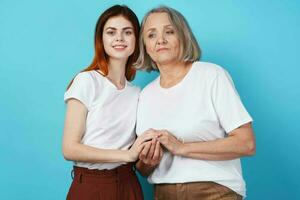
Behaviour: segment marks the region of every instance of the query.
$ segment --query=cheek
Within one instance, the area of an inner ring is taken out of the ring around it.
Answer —
[[[136,42],[135,37],[131,37],[133,38],[129,38],[128,37],[127,42],[129,49],[127,49],[131,52],[129,53],[133,53],[135,49],[135,40]]]
[[[173,42],[171,42],[173,47],[174,47],[178,48],[179,46],[179,39],[178,41],[177,37],[174,37],[170,40]]]
[[[155,54],[151,47],[150,46],[146,46],[146,51],[149,56],[153,59],[155,59]]]
[[[154,51],[154,47],[156,47],[152,44],[153,43],[149,41],[145,41],[146,52],[150,55],[152,56],[152,55]]]
[[[103,45],[106,50],[110,45],[111,41],[110,42],[111,39],[107,37],[103,36],[102,41],[103,39]]]
[[[180,51],[181,47],[180,43],[178,41],[176,45],[176,46],[178,50],[179,51]]]
[[[175,38],[173,45],[174,51],[175,49],[175,54],[178,55],[179,54],[181,50],[180,49],[180,44],[178,40],[176,39]]]
[[[132,46],[134,48],[135,48],[135,44],[136,40],[135,37],[131,37],[130,39],[129,37],[129,41],[128,39],[130,46]]]

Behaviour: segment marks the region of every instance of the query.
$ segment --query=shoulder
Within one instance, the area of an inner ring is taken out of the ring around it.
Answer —
[[[75,79],[86,80],[90,80],[92,76],[91,73],[91,71],[86,71],[78,73],[75,77]]]
[[[88,85],[93,87],[97,87],[102,86],[104,81],[105,81],[105,77],[104,77],[100,74],[94,70],[90,70],[92,71],[87,71],[81,72],[75,76],[74,81],[76,81],[80,82],[85,85]]]
[[[94,95],[94,86],[91,74],[89,73],[91,72],[81,72],[77,74],[73,80],[73,81],[70,86],[67,90],[64,95],[64,98],[65,102],[72,98],[76,99],[80,101],[89,109]]]
[[[205,77],[207,79],[211,79],[213,80],[219,76],[227,76],[229,75],[227,71],[221,66],[217,64],[208,62],[207,62],[198,61],[193,63],[194,71],[195,74],[198,74]]]
[[[81,72],[76,75],[75,76],[72,80],[67,90],[67,91],[74,90],[79,90],[77,89],[81,90],[87,88],[91,85],[92,80],[90,75],[89,72]]]
[[[93,79],[92,80],[92,75],[90,71],[83,71],[85,72],[81,72],[76,75],[74,79],[74,82],[77,82],[81,84],[89,84],[91,83]]]
[[[218,74],[226,72],[226,70],[221,66],[217,64],[208,62],[196,61],[198,62],[194,62],[193,64],[196,70],[194,71],[202,72],[202,73],[204,72],[209,73],[213,75],[218,75]]]
[[[159,81],[159,75],[158,77],[145,86],[141,91],[140,96],[145,96],[143,95],[151,94],[157,87],[157,85]]]

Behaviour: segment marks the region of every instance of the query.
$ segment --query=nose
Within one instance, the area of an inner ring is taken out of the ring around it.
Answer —
[[[157,43],[157,44],[161,45],[162,44],[166,44],[167,42],[166,38],[165,38],[164,34],[160,34],[159,36],[158,34]]]
[[[123,41],[124,40],[123,35],[122,33],[118,33],[117,35],[116,33],[116,41]]]

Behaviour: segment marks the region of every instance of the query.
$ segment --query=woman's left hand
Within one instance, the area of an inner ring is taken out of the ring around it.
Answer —
[[[180,153],[184,144],[181,142],[170,133],[169,131],[165,130],[157,130],[158,133],[159,131],[159,135],[157,139],[164,147],[174,155],[179,155],[182,153]]]

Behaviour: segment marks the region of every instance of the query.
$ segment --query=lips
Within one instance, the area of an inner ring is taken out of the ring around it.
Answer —
[[[117,50],[122,50],[126,48],[128,46],[126,45],[113,45],[113,48]]]
[[[159,48],[155,51],[157,52],[164,51],[164,50],[168,50],[168,48],[162,47],[163,48]]]

